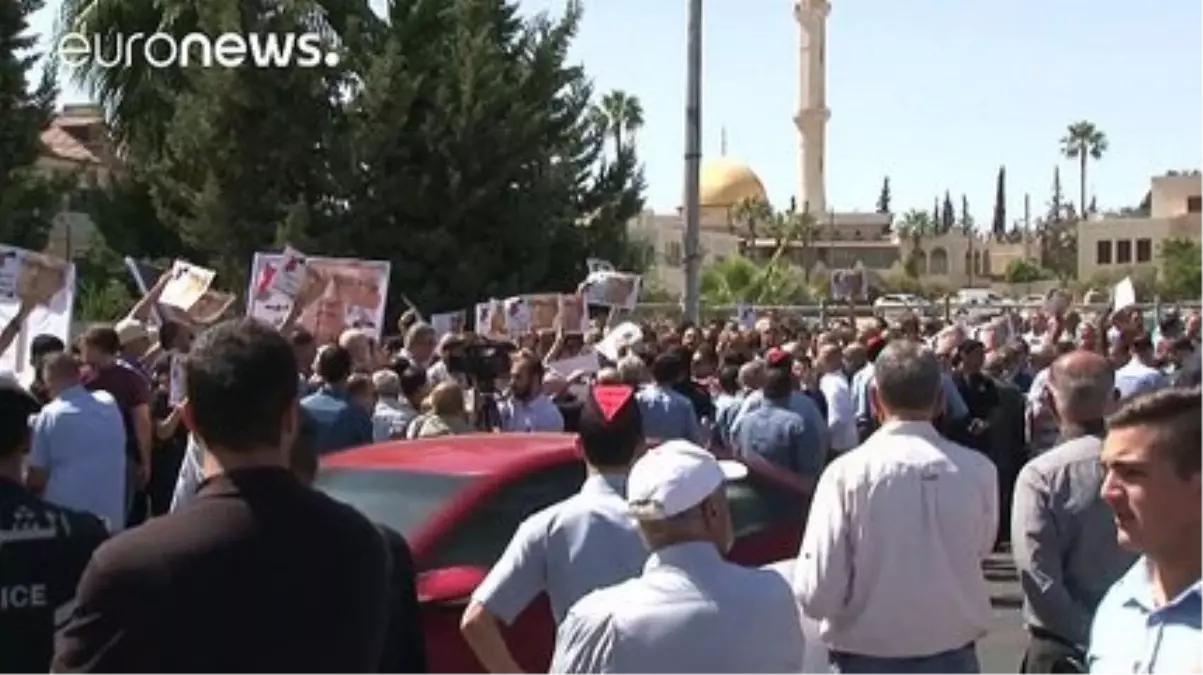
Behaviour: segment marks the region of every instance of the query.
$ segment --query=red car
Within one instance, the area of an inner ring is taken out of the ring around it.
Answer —
[[[571,434],[477,434],[413,441],[388,442],[324,456],[315,487],[403,534],[411,547],[418,576],[418,592],[431,672],[484,672],[459,632],[461,614],[475,588],[502,553],[520,523],[531,514],[576,493],[584,480],[584,464]],[[758,566],[796,556],[810,495],[774,468],[751,464],[748,477],[727,487],[736,540],[729,559],[742,564]],[[555,628],[545,595],[523,612],[505,634],[512,653],[527,672],[547,672],[553,648]]]

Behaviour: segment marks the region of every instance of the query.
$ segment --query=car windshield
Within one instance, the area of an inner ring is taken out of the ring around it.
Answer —
[[[458,496],[473,480],[471,476],[451,475],[388,469],[382,470],[351,468],[329,468],[320,470],[314,486],[333,498],[353,506],[371,520],[389,526],[407,538],[411,537],[437,513]]]

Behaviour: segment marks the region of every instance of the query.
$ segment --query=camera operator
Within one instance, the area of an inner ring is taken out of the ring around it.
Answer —
[[[499,403],[498,409],[500,414],[500,430],[504,432],[560,432],[564,430],[564,420],[558,408],[543,392],[543,364],[535,355],[524,351],[516,354],[512,360],[510,371],[511,380],[508,397]]]

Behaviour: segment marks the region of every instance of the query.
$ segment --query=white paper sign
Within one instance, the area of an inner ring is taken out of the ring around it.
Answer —
[[[175,260],[171,271],[170,279],[164,288],[159,301],[163,304],[178,308],[187,312],[196,304],[209,288],[216,274],[213,270],[201,267],[182,260]]]
[[[641,286],[641,276],[633,274],[609,271],[598,271],[590,274],[584,283],[583,293],[588,304],[623,309],[629,311],[634,310],[638,302]]]
[[[455,312],[438,313],[430,316],[430,324],[440,338],[445,335],[450,334],[457,334],[463,332],[466,324],[466,311],[463,310]]]
[[[596,353],[590,351],[574,357],[558,360],[547,364],[547,369],[553,371],[566,378],[578,371],[587,374],[594,374],[601,368]]]
[[[64,287],[52,297],[48,306],[36,306],[28,316],[14,345],[0,354],[0,372],[14,373],[24,386],[32,381],[32,369],[30,365],[30,344],[36,335],[47,334],[54,335],[66,343],[70,341],[73,309],[76,291],[75,266],[69,263]],[[0,297],[0,325],[6,325],[18,311],[20,303],[15,297],[8,298]]]
[[[1132,306],[1136,304],[1136,293],[1134,285],[1130,277],[1126,277],[1114,287],[1112,295],[1113,299],[1113,311],[1119,311]]]
[[[19,275],[21,270],[20,249],[0,246],[0,300],[15,300]]]
[[[279,263],[271,266],[272,277],[267,286],[268,292],[277,293],[291,299],[296,297],[306,278],[306,259],[304,255],[292,247],[286,247],[280,259]]]
[[[742,330],[753,330],[757,319],[755,307],[744,303],[741,303],[736,306],[736,321]]]
[[[184,357],[176,352],[171,355],[170,370],[170,377],[169,400],[170,405],[174,406],[182,402],[185,396],[185,380]]]
[[[616,362],[619,358],[618,354],[621,347],[635,345],[642,341],[643,332],[640,326],[632,322],[626,322],[614,328],[595,345],[595,350],[611,361]]]

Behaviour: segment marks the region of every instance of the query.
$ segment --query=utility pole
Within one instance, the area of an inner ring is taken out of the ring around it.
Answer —
[[[702,54],[702,0],[688,0],[687,47],[687,84],[685,118],[686,124],[684,165],[684,202],[683,207],[685,224],[683,246],[685,257],[685,270],[684,317],[686,321],[699,322],[701,313],[700,285],[700,196],[699,192],[701,148],[701,76]]]

